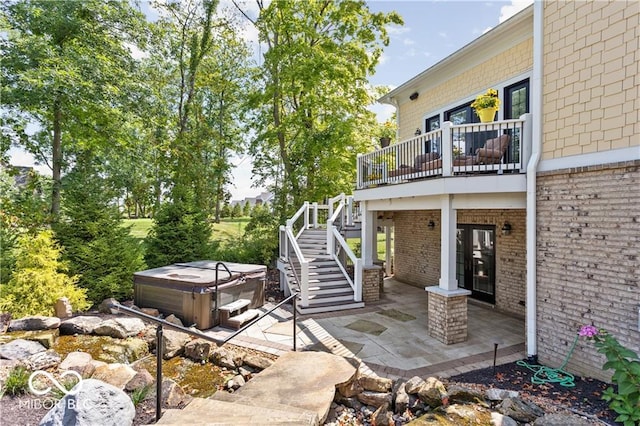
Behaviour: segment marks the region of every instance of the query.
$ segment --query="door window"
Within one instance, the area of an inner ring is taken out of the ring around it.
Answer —
[[[472,297],[495,304],[495,227],[479,225],[459,225],[457,231],[456,274],[458,286],[471,291]]]

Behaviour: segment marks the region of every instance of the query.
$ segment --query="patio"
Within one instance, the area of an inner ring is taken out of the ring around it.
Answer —
[[[493,365],[494,345],[498,344],[497,365],[525,358],[525,342],[524,320],[496,312],[489,307],[472,302],[468,303],[468,340],[464,343],[445,345],[427,335],[427,301],[428,293],[421,289],[404,284],[389,277],[384,282],[384,291],[379,302],[369,303],[362,309],[298,317],[297,350],[321,350],[362,361],[365,373],[374,373],[387,377],[405,377],[435,375],[445,377]],[[291,306],[287,309],[278,309],[271,317],[266,317],[234,339],[230,343],[277,354],[293,349],[293,328]],[[213,336],[224,337],[230,330],[217,327],[206,333]],[[263,310],[271,308],[268,303]]]

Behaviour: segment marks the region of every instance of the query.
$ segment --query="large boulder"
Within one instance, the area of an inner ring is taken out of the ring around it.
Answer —
[[[35,341],[41,344],[48,349],[53,347],[55,341],[59,334],[59,329],[50,329],[48,330],[22,331],[15,331],[3,334],[0,334],[0,344],[9,342],[13,340],[20,339]]]
[[[361,376],[358,380],[363,389],[368,391],[379,392],[390,392],[394,383],[391,379],[374,376]]]
[[[25,317],[20,319],[12,320],[9,326],[8,331],[28,331],[41,330],[54,329],[59,327],[61,323],[60,318],[55,317],[41,316],[33,316],[29,317]]]
[[[46,351],[46,348],[41,344],[37,342],[21,339],[17,339],[0,346],[0,358],[16,360],[22,360],[26,359],[32,355],[37,353]]]
[[[252,355],[248,354],[243,358],[243,363],[251,367],[263,370],[271,366],[275,362],[271,359],[263,356],[256,355]]]
[[[407,394],[411,395],[418,394],[419,390],[424,386],[425,382],[423,379],[417,376],[414,376],[406,382],[405,386],[405,390]]]
[[[162,400],[163,408],[182,408],[190,402],[193,398],[185,393],[183,389],[174,381],[170,379],[164,379],[162,382]]]
[[[134,336],[141,332],[145,329],[145,324],[140,318],[116,318],[114,319],[106,320],[94,328],[93,333],[99,335],[108,336],[122,339]]]
[[[125,390],[132,391],[149,386],[154,383],[155,379],[147,370],[141,369],[137,369],[136,374],[125,386]]]
[[[55,316],[62,319],[69,318],[72,316],[72,306],[68,298],[62,297],[57,300],[54,307]]]
[[[39,352],[32,355],[27,358],[25,362],[28,367],[33,371],[39,370],[43,370],[58,366],[61,361],[61,358],[59,354],[53,350],[46,350],[48,351]]]
[[[589,420],[576,414],[566,413],[554,413],[550,414],[546,414],[542,417],[537,418],[534,422],[532,426],[563,426],[567,425],[576,426],[586,426],[594,424]]]
[[[104,345],[102,354],[98,358],[103,361],[111,363],[131,363],[143,357],[149,353],[148,345],[144,340],[136,338],[129,338],[125,339],[115,339],[110,343]]]
[[[197,339],[191,341],[186,344],[184,348],[184,352],[186,357],[198,362],[205,361],[209,358],[213,344],[207,340],[201,339]]]
[[[418,396],[421,401],[434,408],[447,404],[448,395],[444,384],[438,379],[433,377],[429,377],[418,391]]]
[[[369,405],[377,408],[385,405],[390,406],[392,401],[392,397],[391,393],[381,392],[364,391],[355,397],[365,405]]]
[[[60,325],[60,333],[64,335],[85,334],[92,334],[96,326],[102,323],[103,321],[100,317],[92,316],[78,316],[62,321]]]
[[[115,426],[132,425],[135,415],[135,408],[131,400],[125,392],[100,380],[88,379],[79,383],[52,408],[40,422],[40,426],[74,425],[78,426],[111,425]]]
[[[184,347],[186,343],[190,341],[190,337],[188,334],[172,330],[164,330],[162,339],[163,343],[163,359],[169,359],[182,354],[184,351]]]

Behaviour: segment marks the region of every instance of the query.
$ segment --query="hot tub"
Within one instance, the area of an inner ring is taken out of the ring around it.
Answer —
[[[199,329],[207,329],[218,325],[220,321],[219,308],[223,306],[241,299],[249,300],[251,309],[261,307],[264,303],[264,290],[266,275],[266,266],[262,265],[230,263],[207,260],[187,263],[179,263],[134,273],[134,303],[140,307],[156,308],[165,315],[174,314],[187,326],[195,325]]]

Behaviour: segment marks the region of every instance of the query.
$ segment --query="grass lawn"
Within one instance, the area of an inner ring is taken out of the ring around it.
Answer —
[[[384,260],[386,253],[386,236],[384,232],[378,232],[377,235],[377,250],[379,259]],[[360,255],[360,238],[351,238],[347,240],[347,242],[350,248],[358,255]],[[393,233],[392,236],[393,239]]]
[[[242,218],[226,219],[222,219],[220,224],[212,224],[213,229],[212,240],[217,241],[224,241],[239,238],[243,233],[246,226],[250,219],[249,217],[240,217]],[[146,218],[142,218],[138,219],[125,219],[123,222],[124,226],[131,226],[130,233],[133,237],[140,240],[144,240],[148,234],[151,228],[153,223],[152,219]]]

